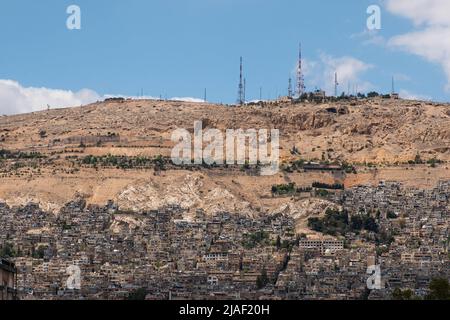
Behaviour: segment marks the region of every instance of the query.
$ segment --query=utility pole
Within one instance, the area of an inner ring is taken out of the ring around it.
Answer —
[[[207,100],[207,90],[205,87],[204,92],[204,101],[206,104]]]

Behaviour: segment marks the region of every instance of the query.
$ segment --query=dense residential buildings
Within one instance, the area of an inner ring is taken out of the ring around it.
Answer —
[[[334,199],[353,217],[361,215],[373,216],[377,224],[376,232],[364,230],[332,235],[323,233],[313,237],[296,233],[294,217],[282,214],[251,218],[235,213],[225,212],[211,216],[199,209],[191,219],[185,219],[181,207],[168,207],[163,210],[143,212],[123,212],[111,201],[103,207],[87,205],[82,198],[67,204],[57,215],[45,212],[36,204],[11,208],[4,204],[0,205],[0,244],[2,248],[9,247],[17,270],[17,287],[21,299],[124,299],[136,290],[144,288],[148,299],[389,299],[396,288],[412,290],[418,297],[426,295],[430,281],[436,277],[450,277],[449,248],[450,182],[442,182],[432,190],[407,188],[397,183],[382,183],[378,186],[359,186],[327,197]],[[367,290],[368,268],[374,265],[380,265],[382,287],[376,290]],[[68,269],[71,265],[79,268],[80,289],[68,287],[68,279],[73,276]],[[8,286],[14,288],[14,280],[8,280]],[[5,269],[15,270],[11,263]]]

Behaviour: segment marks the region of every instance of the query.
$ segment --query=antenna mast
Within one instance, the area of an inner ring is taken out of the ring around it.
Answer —
[[[393,75],[392,78],[392,89],[391,93],[394,94],[395,94],[395,80]]]
[[[244,78],[244,82],[243,89],[244,87],[243,92],[243,102],[245,105],[246,99],[246,78]]]
[[[338,95],[338,85],[339,87],[338,79],[338,75],[336,71],[335,73],[335,84],[334,82],[335,86],[335,97],[339,96]]]
[[[299,58],[297,70],[297,91],[296,93],[298,98],[302,98],[301,97],[305,92],[305,88],[303,72],[302,67],[302,49],[301,44],[300,42],[299,49]]]
[[[245,92],[243,76],[243,59],[244,58],[240,57],[240,80],[238,90],[238,95],[237,104],[239,105],[243,105],[245,101]]]
[[[292,78],[289,78],[288,89],[288,97],[291,98],[292,98],[293,94],[292,83]]]

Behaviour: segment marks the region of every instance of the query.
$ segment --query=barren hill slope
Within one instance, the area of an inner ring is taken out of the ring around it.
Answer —
[[[271,197],[272,185],[294,182],[298,186],[311,186],[312,182],[342,183],[350,187],[357,184],[376,183],[382,180],[393,180],[422,187],[432,187],[440,179],[450,179],[447,163],[450,159],[450,106],[416,101],[378,99],[322,104],[290,104],[276,103],[260,106],[230,107],[221,105],[141,100],[118,102],[101,102],[82,107],[46,111],[0,118],[0,149],[12,153],[21,152],[27,156],[5,157],[0,162],[0,200],[16,206],[35,201],[47,209],[57,212],[60,207],[78,195],[92,203],[103,205],[109,200],[113,200],[126,210],[151,210],[167,205],[181,205],[192,213],[201,208],[207,212],[234,211],[248,215],[289,211],[293,214],[301,216],[305,206],[314,207],[314,201],[309,205],[303,200]],[[193,171],[185,169],[156,171],[151,168],[129,168],[89,166],[73,160],[93,156],[155,157],[159,155],[169,156],[173,145],[171,134],[177,127],[193,131],[194,122],[202,120],[205,128],[230,129],[280,129],[281,155],[284,163],[300,159],[328,162],[348,162],[358,167],[358,174],[338,174],[331,172],[284,172],[268,177],[252,176],[239,170],[210,169],[198,168]],[[406,163],[419,157],[423,160],[437,159],[443,162],[433,169],[428,165],[409,167]],[[367,167],[366,163],[372,163],[378,167]],[[295,145],[298,153],[291,152]]]
[[[45,153],[70,145],[77,145],[83,136],[89,145],[88,137],[116,135],[121,139],[113,140],[99,151],[92,147],[89,151],[102,153],[106,151],[119,154],[132,153],[158,154],[169,155],[171,144],[170,137],[174,129],[179,128],[193,129],[194,121],[203,121],[204,127],[221,129],[280,129],[284,157],[290,157],[290,150],[295,145],[306,159],[321,159],[324,152],[328,160],[346,160],[350,162],[391,162],[413,160],[417,153],[423,154],[425,158],[435,156],[446,161],[450,156],[450,106],[411,101],[381,99],[379,100],[366,100],[348,103],[312,104],[277,104],[263,107],[259,106],[229,107],[221,105],[199,104],[179,102],[164,102],[144,100],[136,101],[98,103],[83,107],[45,111],[37,113],[0,118],[0,139],[3,149],[38,150]]]

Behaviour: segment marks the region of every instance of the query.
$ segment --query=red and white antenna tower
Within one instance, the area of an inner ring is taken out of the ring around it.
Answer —
[[[303,72],[302,67],[302,49],[301,44],[300,42],[299,51],[299,57],[297,69],[297,90],[296,94],[299,99],[305,92],[305,85]]]

